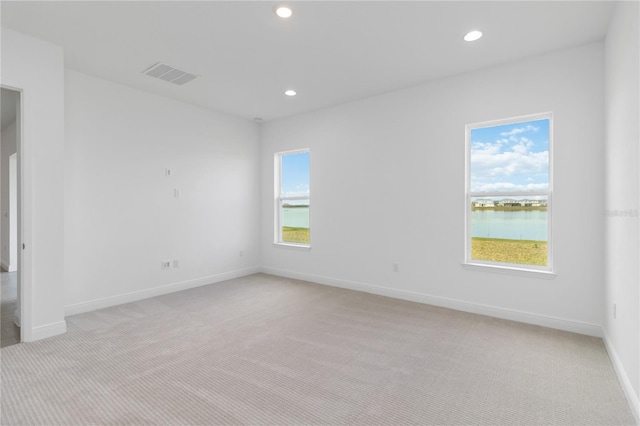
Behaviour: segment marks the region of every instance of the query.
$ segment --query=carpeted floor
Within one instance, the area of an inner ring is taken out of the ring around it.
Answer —
[[[601,340],[597,338],[260,274],[67,318],[69,331],[63,336],[1,349],[1,425],[173,424],[240,424],[269,425],[312,424],[387,425],[632,425],[634,421]]]

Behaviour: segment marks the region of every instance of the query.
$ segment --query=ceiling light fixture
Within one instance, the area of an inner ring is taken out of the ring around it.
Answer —
[[[482,36],[482,32],[477,30],[474,30],[469,32],[464,36],[464,40],[467,41],[475,41],[481,38]]]
[[[284,6],[280,6],[276,8],[275,12],[279,17],[284,18],[288,18],[292,16],[292,9],[288,7]]]
[[[291,97],[296,95],[296,92],[293,90],[288,90],[284,92],[285,94],[286,95]]]

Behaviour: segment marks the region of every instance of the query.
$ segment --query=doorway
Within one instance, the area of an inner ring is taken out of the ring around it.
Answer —
[[[18,155],[20,143],[21,128],[20,115],[20,92],[6,88],[1,88],[0,97],[1,132],[0,145],[0,277],[1,284],[0,291],[0,347],[5,347],[20,342],[20,281],[18,240],[19,220],[19,160]]]

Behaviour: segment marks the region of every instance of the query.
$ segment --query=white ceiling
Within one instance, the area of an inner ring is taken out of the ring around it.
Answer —
[[[270,120],[350,101],[448,76],[603,39],[614,4],[609,1],[458,2],[454,1],[309,1],[287,2],[295,12],[287,21],[277,17],[273,11],[276,1],[217,1],[63,2],[59,1],[29,2],[1,1],[2,26],[64,46],[66,67],[137,88],[248,119],[259,117]],[[182,87],[146,76],[141,72],[158,61],[202,76]],[[463,42],[462,37],[471,29],[482,29],[485,37],[474,43]],[[290,99],[282,93],[289,88],[295,89],[299,95]]]

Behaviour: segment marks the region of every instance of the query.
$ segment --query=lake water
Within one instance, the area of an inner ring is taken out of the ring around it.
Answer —
[[[499,238],[503,239],[530,240],[547,241],[547,211],[535,210],[507,211],[477,210],[472,212],[472,236],[477,237]],[[283,226],[309,228],[309,208],[283,208]]]
[[[283,210],[283,226],[292,227],[309,228],[309,207],[304,207],[288,208],[284,207]]]
[[[471,232],[473,237],[482,237],[506,239],[547,241],[547,211],[537,210],[505,211],[481,210],[472,211],[471,224]]]

